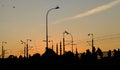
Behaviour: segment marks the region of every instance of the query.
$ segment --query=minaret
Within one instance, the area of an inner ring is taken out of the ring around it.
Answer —
[[[76,47],[76,54],[78,54],[78,51]]]
[[[56,52],[58,56],[58,42],[56,45]]]
[[[62,55],[62,44],[60,40],[60,55]]]
[[[63,55],[65,52],[65,42],[64,33],[63,36]]]

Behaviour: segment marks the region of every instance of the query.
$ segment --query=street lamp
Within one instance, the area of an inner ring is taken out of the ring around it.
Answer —
[[[63,33],[63,53],[65,53],[65,34],[69,35],[67,34],[70,34],[65,30]]]
[[[3,44],[6,44],[7,42],[2,41],[2,54],[2,58],[4,58],[4,52],[5,54],[4,49],[4,45]]]
[[[70,35],[72,39],[71,44],[72,42],[71,46],[72,44],[72,54],[73,52],[73,38],[72,34],[68,32],[65,30],[63,33],[63,52],[65,52],[65,40],[64,36],[65,32],[68,36],[68,33]]]
[[[21,40],[21,44],[24,44],[24,56],[25,58],[25,53],[26,51],[26,56],[28,59],[28,41],[33,41],[31,39],[27,39],[27,41],[25,42]]]
[[[48,16],[49,12],[55,9],[59,9],[59,6],[57,6],[57,7],[49,9],[47,12],[46,17],[46,49],[48,49]]]
[[[33,41],[31,39],[27,39],[27,42],[26,47],[27,53],[26,54],[28,59],[28,41]]]
[[[91,35],[89,32],[88,36],[92,35],[90,36],[92,36],[92,53],[96,52],[95,51],[94,42],[94,38],[92,33]]]
[[[24,45],[24,56],[25,58],[26,46],[26,42],[25,42],[21,40],[20,39],[22,45],[23,43]]]

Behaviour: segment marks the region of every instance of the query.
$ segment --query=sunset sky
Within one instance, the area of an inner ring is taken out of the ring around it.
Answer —
[[[91,36],[88,36],[89,33],[92,33],[94,37],[94,44],[96,48],[100,48],[104,51],[106,51],[120,48],[120,0],[0,0],[0,46],[2,46],[2,41],[8,42],[6,43],[8,44],[4,44],[5,55],[6,57],[11,54],[16,55],[23,55],[23,51],[24,45],[19,41],[22,40],[26,42],[26,39],[30,39],[32,40],[29,44],[29,54],[39,53],[41,54],[45,51],[46,44],[43,40],[47,39],[46,38],[46,14],[48,10],[57,6],[61,7],[59,9],[55,9],[49,12],[48,17],[49,40],[53,40],[54,46],[54,50],[56,51],[55,47],[57,42],[59,46],[60,41],[62,41],[63,35],[63,33],[65,30],[69,32],[73,37],[73,43],[77,45],[74,45],[74,53],[76,47],[78,48],[78,52],[81,53],[86,51],[86,49],[90,49],[91,51],[91,42],[88,43],[87,41],[91,41]],[[66,44],[70,42],[71,40],[71,36],[69,35],[65,35],[66,43]],[[71,51],[71,45],[66,45],[66,51]],[[52,44],[52,43],[50,41],[49,46],[50,49]],[[0,56],[1,54],[1,47],[0,49]]]

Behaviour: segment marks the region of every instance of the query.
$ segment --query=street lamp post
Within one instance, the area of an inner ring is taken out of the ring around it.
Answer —
[[[65,34],[70,34],[65,30],[63,33],[63,55],[65,52]]]
[[[24,58],[26,56],[28,59],[28,41],[33,41],[31,39],[27,39],[27,41],[25,42],[21,40],[22,43],[20,44],[24,44]],[[26,53],[25,54],[25,52],[26,52]]]
[[[3,44],[6,44],[7,42],[2,41],[2,58],[4,58],[4,57],[5,51],[4,53],[4,48]]]
[[[70,34],[70,35],[72,39],[71,44],[72,42],[71,46],[72,44],[72,54],[73,52],[73,38],[72,34],[66,31],[64,32],[63,33],[63,49],[64,47],[63,51],[65,52],[65,41],[64,34],[67,33],[65,34]]]
[[[25,53],[26,51],[26,42],[25,42],[21,40],[20,40],[22,45],[23,43],[24,45],[24,57],[26,57]]]
[[[93,54],[95,50],[94,47],[95,49],[94,44],[94,38],[92,33],[91,35],[89,32],[88,36],[92,35],[90,36],[92,36],[92,52]]]
[[[46,17],[46,49],[48,49],[48,16],[49,12],[55,9],[59,9],[59,6],[57,6],[57,7],[49,9],[47,12]]]
[[[28,59],[28,41],[33,41],[31,39],[27,39],[26,48],[27,53],[26,54]]]
[[[72,44],[72,54],[73,52],[73,37],[71,33],[69,33],[72,39],[71,44],[72,42],[71,46]]]

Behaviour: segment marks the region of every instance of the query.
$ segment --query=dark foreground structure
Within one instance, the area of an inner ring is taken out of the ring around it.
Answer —
[[[47,68],[48,66],[52,67],[56,67],[61,68],[65,67],[72,68],[70,67],[77,68],[86,68],[93,67],[93,68],[97,67],[101,68],[102,67],[116,67],[114,66],[119,67],[120,65],[120,52],[118,48],[118,50],[114,49],[116,50],[113,50],[113,55],[110,49],[107,53],[107,56],[105,57],[104,58],[103,53],[100,49],[99,47],[98,49],[93,52],[90,52],[89,48],[87,51],[86,49],[86,52],[81,54],[80,56],[77,52],[77,50],[75,54],[70,51],[66,52],[62,55],[59,55],[55,53],[52,49],[48,49],[44,52],[45,53],[41,55],[38,53],[33,54],[35,55],[30,56],[27,58],[20,56],[17,58],[16,56],[12,55],[11,55],[7,58],[2,59],[1,57],[0,61],[0,65],[1,67],[4,66],[12,66],[10,65],[14,66],[17,65],[21,67],[23,66],[25,67],[27,66],[32,67],[30,66],[35,67],[33,66],[43,67]]]

